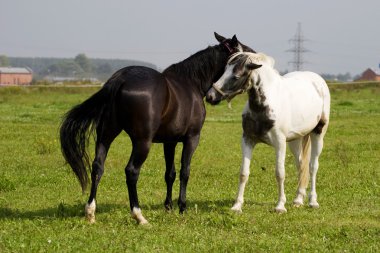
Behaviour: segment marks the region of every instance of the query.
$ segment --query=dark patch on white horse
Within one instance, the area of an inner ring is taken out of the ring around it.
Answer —
[[[248,113],[242,115],[243,139],[244,138],[247,142],[251,143],[256,142],[262,142],[266,143],[266,138],[265,136],[272,126],[270,128],[261,118],[260,120],[260,115],[251,115]]]
[[[254,87],[248,91],[249,99],[249,106],[250,110],[254,113],[260,114],[264,113],[267,115],[269,115],[270,107],[264,104],[264,103],[266,99],[266,96],[265,96],[261,86],[258,86]],[[261,81],[260,77],[259,76],[255,83],[259,84]]]
[[[317,134],[321,134],[322,132],[322,130],[324,126],[326,123],[324,120],[320,120],[317,125],[313,130],[313,132]]]
[[[249,108],[250,112],[242,115],[243,124],[242,122],[244,132],[243,135],[245,139],[250,141],[257,140],[265,142],[265,137],[268,132],[274,125],[274,120],[271,119],[269,115],[270,113],[270,107],[264,104],[266,98],[261,88],[262,87],[254,87],[253,89],[249,90],[248,95],[249,93]],[[261,82],[257,79],[257,83]]]

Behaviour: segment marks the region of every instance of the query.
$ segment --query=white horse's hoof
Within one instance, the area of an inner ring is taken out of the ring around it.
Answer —
[[[293,202],[293,206],[297,208],[303,206],[304,205],[303,201],[298,200],[294,200]]]
[[[238,213],[242,213],[242,205],[238,203],[234,204],[234,206],[230,209],[233,211]]]
[[[275,211],[280,214],[288,212],[286,211],[288,210],[284,207],[277,207],[276,206]]]
[[[309,203],[309,207],[314,208],[319,208],[319,206],[318,202],[314,201],[316,202],[311,202]]]

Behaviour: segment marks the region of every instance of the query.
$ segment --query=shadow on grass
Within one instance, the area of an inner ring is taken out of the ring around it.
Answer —
[[[74,217],[84,217],[84,203],[71,204],[59,203],[57,206],[49,207],[42,209],[35,210],[29,211],[31,210],[14,209],[6,207],[0,207],[0,220],[9,219],[24,219],[28,220],[41,219],[62,219]],[[219,210],[223,211],[232,207],[233,200],[229,199],[225,199],[223,200],[211,200],[201,201],[191,200],[187,201],[187,210],[194,210],[194,208],[200,211],[215,211]],[[106,213],[111,213],[120,210],[128,212],[129,206],[122,204],[98,203],[96,212],[97,214]],[[165,211],[164,203],[158,203],[153,205],[145,204],[141,205],[142,210],[160,210]],[[267,203],[251,202],[249,201],[244,203],[247,205],[273,206],[273,203]],[[173,211],[179,211],[176,198],[173,202]]]
[[[56,206],[32,211],[27,210],[13,209],[5,207],[0,207],[0,220],[5,219],[27,219],[31,220],[36,219],[58,219],[74,217],[84,217],[84,203],[79,203],[71,205],[61,203]],[[125,205],[115,204],[103,204],[97,207],[96,213],[108,213],[114,210],[125,209],[126,207]]]
[[[210,211],[223,210],[230,209],[233,205],[235,200],[231,199],[225,199],[223,200],[203,200],[199,201],[195,200],[188,200],[186,204],[187,204],[187,209],[193,209],[197,208],[197,210],[202,211]],[[274,207],[274,203],[270,202],[261,202],[245,201],[244,205],[249,206],[254,205],[261,206],[265,206],[269,208],[273,208]],[[142,205],[142,210],[165,210],[164,204],[162,203],[158,203],[160,204],[146,205]],[[176,200],[173,200],[173,208],[174,212],[179,210],[177,203],[178,199],[174,199]]]

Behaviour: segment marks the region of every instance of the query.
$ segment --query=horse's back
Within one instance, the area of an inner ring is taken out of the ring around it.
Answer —
[[[327,84],[322,77],[315,73],[306,71],[304,72],[292,72],[284,76],[284,94],[288,95],[287,99],[288,106],[286,110],[284,107],[284,114],[287,115],[289,129],[290,131],[289,136],[301,136],[306,134],[312,130],[322,119],[324,123],[327,123],[329,119],[330,103],[330,96]]]
[[[142,66],[130,66],[123,68],[114,73],[111,77],[107,82],[111,82],[115,83],[116,82],[120,83],[123,89],[131,90],[134,89],[140,90],[147,89],[152,89],[159,84],[163,82],[164,78],[162,74],[156,70],[148,67]]]
[[[118,124],[132,137],[140,138],[144,137],[148,138],[152,136],[158,127],[162,109],[164,106],[167,93],[165,79],[161,73],[151,68],[140,66],[130,66],[119,70],[107,81],[112,85],[118,85],[120,86],[115,97],[114,108]]]
[[[317,96],[325,102],[330,102],[330,95],[328,87],[324,79],[319,75],[313,72],[303,71],[299,71],[295,72],[291,72],[283,76],[284,78],[286,87],[284,88],[288,91],[293,95],[301,99],[306,96],[305,101],[311,98],[307,96]]]
[[[305,84],[311,84],[322,100],[322,113],[321,117],[325,123],[329,121],[330,107],[331,98],[330,97],[330,92],[327,84],[325,80],[319,75],[313,72],[305,71],[301,72],[295,72],[305,80]]]

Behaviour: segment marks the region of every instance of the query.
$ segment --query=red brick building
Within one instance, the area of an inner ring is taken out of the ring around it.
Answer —
[[[4,67],[0,67],[0,85],[27,85],[31,84],[33,76],[31,69],[27,68],[22,68]]]
[[[363,72],[359,78],[354,81],[380,81],[380,74],[375,71],[372,69],[369,68]]]

